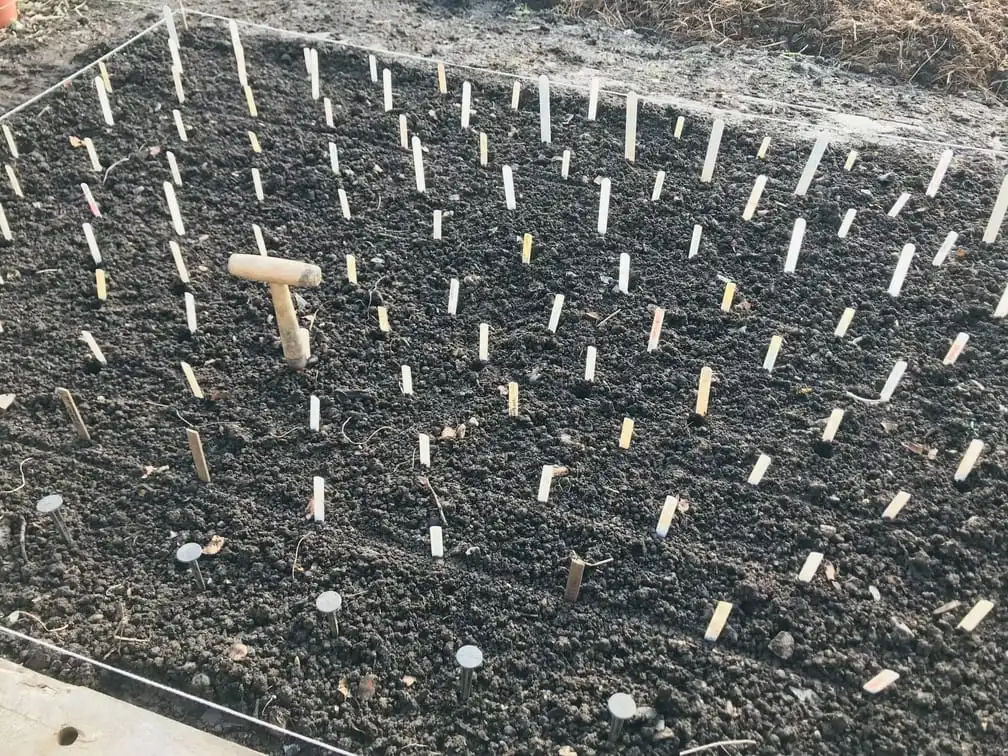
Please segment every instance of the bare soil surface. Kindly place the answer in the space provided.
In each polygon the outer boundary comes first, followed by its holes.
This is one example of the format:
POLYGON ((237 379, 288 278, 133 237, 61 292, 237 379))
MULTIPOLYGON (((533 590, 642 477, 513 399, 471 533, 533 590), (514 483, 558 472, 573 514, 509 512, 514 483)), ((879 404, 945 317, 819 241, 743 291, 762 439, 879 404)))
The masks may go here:
MULTIPOLYGON (((807 197, 792 194, 810 145, 775 133, 766 160, 755 157, 767 129, 744 123, 726 129, 713 183, 697 181, 711 122, 689 113, 681 140, 670 131, 681 110, 650 105, 641 110, 637 162, 623 160, 623 106, 604 101, 598 122, 587 122, 583 97, 554 94, 552 144, 541 144, 533 89, 512 112, 509 82, 449 68, 450 95, 438 96, 432 67, 379 59, 394 75, 394 113, 384 114, 363 53, 322 50, 322 82, 337 108, 332 130, 308 95, 301 44, 244 37, 260 118, 250 118, 238 85, 226 32, 220 25, 185 35, 187 143, 177 137, 164 35, 148 38, 112 62, 116 127, 105 128, 86 79, 13 118, 24 198, 0 185, 14 240, 2 254, 0 386, 18 397, 0 417, 5 532, 0 603, 17 627, 351 750, 367 753, 668 753, 726 738, 753 738, 751 753, 1001 754, 1005 740, 1005 627, 1001 605, 970 635, 955 626, 977 599, 1004 595, 1005 321, 990 318, 1008 277, 1004 234, 991 246, 979 240, 1001 179, 987 153, 957 156, 936 199, 922 195, 935 164, 909 152, 865 145, 849 172, 846 146, 831 145, 807 197), (271 254, 316 262, 326 271, 322 288, 299 291, 315 357, 303 374, 283 368, 265 288, 227 276, 228 254, 254 251, 251 224, 262 225, 271 254), (161 191, 169 148, 182 166, 183 252, 193 281, 180 285, 166 247, 173 234, 161 191), (475 642, 487 656, 470 701, 459 702, 454 651, 475 642), (606 697, 626 690, 642 708, 615 744, 607 743, 606 697), (426 146, 427 194, 416 194, 409 153, 398 148, 398 113, 426 146), (202 561, 206 592, 172 562, 180 542, 225 543, 202 561), (35 500, 56 490, 65 496, 73 549, 34 510, 35 500), (476 131, 458 128, 462 77, 473 81, 474 127, 488 134, 490 166, 478 167, 476 131), (81 223, 93 222, 111 284, 108 302, 99 303, 81 223), (76 443, 54 392, 71 387, 96 443, 76 443), (590 569, 573 608, 562 599, 570 553, 610 563, 590 569), (891 404, 874 407, 850 396, 874 397, 897 358, 911 365, 891 404), (213 476, 209 486, 195 480, 183 432, 200 429, 213 476), (344 594, 340 635, 334 638, 312 602, 326 588, 344 594), (792 226, 799 214, 809 225, 796 276, 780 273, 792 226), (903 244, 919 250, 900 298, 884 293, 903 244), (967 483, 954 486, 951 474, 972 437, 988 444, 967 483), (706 421, 693 417, 696 381, 704 364, 717 376, 706 421), (327 522, 304 518, 314 474, 326 477, 327 522), (614 182, 609 230, 597 234, 598 175, 614 182), (654 526, 666 494, 688 501, 663 540, 654 526), (457 438, 435 443, 429 472, 416 464, 417 433, 439 437, 450 426, 457 438), (542 464, 567 467, 545 505, 534 500, 542 464), (702 635, 718 600, 735 607, 717 644, 702 635), (871 697, 860 686, 883 667, 902 674, 893 689, 871 697), (92 137, 108 170, 96 175, 70 137, 92 137), (822 420, 838 405, 847 411, 835 444, 821 445, 822 420), (769 179, 754 221, 739 217, 758 173, 769 179), (644 351, 654 307, 667 309, 660 349, 644 351), (446 559, 431 559, 427 534, 444 512, 446 559), (500 388, 513 379, 521 385, 521 416, 508 418, 500 388), (794 579, 810 550, 827 556, 811 585, 794 579), (519 205, 505 210, 501 165, 514 165, 519 205), (187 395, 179 361, 194 365, 208 399, 187 395), (772 334, 786 341, 773 373, 758 369, 772 334), (961 330, 972 338, 956 365, 941 364, 950 341, 961 330), (77 339, 82 328, 95 334, 109 361, 101 367, 77 339), (633 261, 629 294, 613 291, 621 252, 633 261), (761 486, 745 483, 759 452, 775 459, 761 486), (491 325, 490 363, 475 359, 478 324, 491 325), (901 488, 913 498, 894 522, 880 513, 901 488), (185 329, 183 292, 196 296, 199 332, 185 329), (322 431, 307 430, 309 395, 322 398, 322 431), (950 230, 960 237, 942 267, 929 261, 950 230), (582 381, 586 346, 599 350, 598 380, 582 381), (567 297, 556 334, 545 328, 556 293, 567 297), (461 281, 458 316, 445 312, 449 278, 461 281), (404 397, 398 383, 400 365, 412 366, 416 396, 404 397), (846 306, 859 310, 845 339, 832 332, 846 306), (442 242, 430 238, 433 210, 449 210, 442 242), (622 418, 637 422, 630 449, 616 448, 622 418), (718 309, 725 277, 740 287, 729 312, 718 309), (342 278, 346 252, 357 255, 359 286, 342 278), (93 218, 79 192, 90 182, 103 215, 93 218), (532 266, 519 263, 520 236, 534 235, 532 266), (693 225, 705 228, 698 256, 686 258, 693 225), (849 238, 837 238, 841 215, 859 211, 849 238), (376 306, 389 307, 392 335, 378 331, 376 306), (668 172, 662 198, 649 201, 657 169, 668 172), (254 198, 250 168, 262 171, 265 199, 254 198), (340 175, 329 169, 328 142, 339 145, 340 175), (571 178, 558 175, 562 150, 572 150, 571 178), (913 195, 899 216, 886 214, 903 191, 913 195), (353 218, 341 218, 337 189, 345 189, 353 218), (26 521, 26 561, 16 542, 21 517, 26 521), (255 129, 264 151, 251 152, 247 131, 255 129)), ((91 671, 4 641, 4 654, 65 678, 101 684, 91 671)), ((212 716, 200 724, 273 754, 298 751, 212 716)))

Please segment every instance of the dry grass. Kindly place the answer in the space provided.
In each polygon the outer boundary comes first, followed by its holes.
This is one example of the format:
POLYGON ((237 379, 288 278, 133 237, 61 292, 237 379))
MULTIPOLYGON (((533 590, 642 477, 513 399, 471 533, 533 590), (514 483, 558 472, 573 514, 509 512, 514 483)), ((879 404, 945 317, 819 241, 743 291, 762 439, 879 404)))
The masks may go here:
POLYGON ((720 41, 726 38, 789 51, 824 56, 842 61, 853 71, 889 73, 901 79, 951 90, 973 88, 1008 97, 1008 0, 559 0, 557 10, 576 15, 596 14, 615 25, 660 30, 680 38, 720 41))

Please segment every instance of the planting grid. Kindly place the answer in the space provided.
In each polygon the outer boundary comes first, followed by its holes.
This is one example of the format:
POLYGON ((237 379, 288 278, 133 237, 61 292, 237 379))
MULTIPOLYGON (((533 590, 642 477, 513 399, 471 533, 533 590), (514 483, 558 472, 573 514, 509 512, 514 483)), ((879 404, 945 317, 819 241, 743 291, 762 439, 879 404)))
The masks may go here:
MULTIPOLYGON (((552 144, 540 143, 536 91, 526 83, 518 112, 510 110, 511 82, 474 74, 472 129, 459 128, 462 71, 448 70, 449 94, 438 94, 433 65, 378 60, 393 73, 394 111, 385 113, 364 52, 319 46, 322 92, 335 103, 334 129, 310 94, 300 43, 242 32, 258 118, 249 116, 225 27, 208 25, 182 35, 186 102, 177 105, 162 28, 109 60, 115 126, 104 126, 89 74, 9 119, 21 155, 12 164, 25 196, 0 185, 13 240, 0 248, 1 390, 17 397, 0 415, 5 497, 0 608, 12 626, 348 749, 370 752, 553 753, 566 744, 581 752, 665 753, 723 738, 755 738, 754 753, 998 753, 1006 739, 1005 629, 999 604, 972 634, 955 628, 974 602, 1003 594, 1005 343, 994 310, 1008 277, 1004 239, 980 241, 1002 179, 987 157, 957 155, 936 198, 924 197, 934 160, 866 145, 846 172, 847 146, 829 145, 807 197, 792 193, 811 146, 775 134, 765 159, 755 157, 765 133, 753 127, 726 127, 712 183, 698 181, 711 123, 687 114, 681 140, 671 134, 678 112, 642 104, 636 162, 623 159, 623 101, 604 99, 593 123, 582 95, 553 90, 552 144), (303 374, 284 368, 266 287, 228 276, 227 255, 255 251, 251 223, 262 226, 270 254, 321 265, 323 286, 297 290, 314 357, 303 374), (177 546, 223 536, 222 551, 200 561, 210 588, 202 593, 173 561, 177 546), (459 702, 454 650, 475 642, 486 655, 471 700, 459 702), (626 690, 642 708, 615 745, 606 745, 608 695, 626 690), (175 236, 164 199, 168 149, 178 158, 184 237, 175 236), (399 148, 398 113, 425 147, 427 193, 417 194, 410 152, 399 148), (50 492, 63 493, 73 551, 33 505, 50 492), (576 605, 562 602, 570 554, 609 563, 588 570, 576 605), (95 443, 78 443, 53 389, 71 389, 95 443), (316 594, 333 588, 345 596, 336 639, 313 607, 316 594), (110 286, 100 303, 81 223, 92 222, 110 286), (464 425, 465 437, 433 443, 431 470, 418 467, 417 437, 464 425), (200 430, 213 482, 197 481, 183 431, 200 430), (904 243, 919 251, 898 299, 885 292, 904 243), (431 559, 427 527, 440 519, 425 474, 445 511, 446 559, 431 559), (707 421, 692 418, 698 375, 709 364, 715 375, 707 421), (781 272, 795 217, 809 221, 795 275, 781 272), (910 364, 890 404, 864 404, 878 393, 896 359, 910 364), (326 478, 326 522, 304 517, 315 474, 326 478), (653 531, 667 494, 687 501, 663 541, 653 531), (964 484, 952 482, 961 455, 972 438, 987 446, 964 484), (542 464, 567 466, 545 505, 535 501, 542 464), (600 175, 613 182, 608 232, 595 230, 600 175), (717 643, 702 638, 717 601, 735 604, 717 643), (769 179, 754 220, 740 216, 758 174, 769 179), (861 686, 884 667, 903 677, 875 697, 861 686), (831 448, 816 443, 834 407, 847 411, 831 448), (655 305, 667 309, 659 350, 645 351, 655 305), (619 253, 631 255, 630 294, 614 292, 619 253), (505 209, 501 165, 513 165, 518 209, 505 209), (520 384, 520 417, 509 419, 501 390, 510 380, 520 384), (826 557, 810 585, 795 579, 810 550, 826 557), (192 281, 181 285, 167 247, 179 241, 192 281), (192 398, 178 366, 192 364, 208 399, 192 398), (759 369, 772 334, 785 339, 773 372, 759 369), (879 515, 899 489, 912 496, 894 522, 879 515), (491 325, 489 364, 476 360, 478 324, 491 325), (758 487, 745 482, 760 452, 774 459, 758 487), (958 331, 971 339, 954 366, 941 361, 958 331), (194 293, 200 329, 187 332, 182 292, 194 293), (929 262, 950 230, 960 239, 943 266, 929 262), (557 333, 545 328, 555 293, 567 295, 557 333), (100 367, 77 337, 91 331, 109 360, 100 367), (597 382, 581 381, 588 344, 598 348, 597 382), (793 634, 793 654, 784 660, 769 647, 781 630, 793 634), (92 137, 104 168, 95 174, 77 140, 92 137), (309 395, 322 399, 322 430, 308 430, 309 395), (731 312, 719 310, 725 277, 739 284, 731 312), (449 278, 461 280, 457 317, 446 313, 449 278), (844 339, 832 332, 846 306, 858 311, 844 339), (623 417, 637 423, 629 450, 617 447, 623 417), (705 228, 698 256, 686 259, 694 223, 705 228), (344 254, 356 254, 359 285, 345 281, 344 254), (478 166, 478 131, 489 135, 489 167, 478 166), (399 391, 402 364, 412 366, 415 395, 399 391), (92 218, 79 187, 89 183, 102 214, 92 218), (859 211, 847 239, 836 231, 848 207, 859 211), (534 235, 532 265, 520 263, 522 234, 534 235), (443 240, 431 238, 433 210, 445 210, 443 240), (649 201, 657 169, 668 172, 660 201, 649 201), (190 136, 181 143, 170 110, 179 107, 190 136), (387 306, 393 332, 378 331, 376 306, 387 306), (885 214, 904 190, 912 196, 897 218, 885 214), (328 141, 338 144, 341 173, 330 171, 328 141), (254 197, 251 168, 262 173, 265 200, 254 197), (562 150, 573 150, 568 181, 559 176, 562 150), (341 217, 337 188, 345 189, 353 218, 341 217), (22 517, 26 522, 25 562, 16 543, 22 517), (249 656, 230 658, 238 640, 249 656)), ((5 639, 5 654, 86 681, 87 668, 39 658, 5 639)))

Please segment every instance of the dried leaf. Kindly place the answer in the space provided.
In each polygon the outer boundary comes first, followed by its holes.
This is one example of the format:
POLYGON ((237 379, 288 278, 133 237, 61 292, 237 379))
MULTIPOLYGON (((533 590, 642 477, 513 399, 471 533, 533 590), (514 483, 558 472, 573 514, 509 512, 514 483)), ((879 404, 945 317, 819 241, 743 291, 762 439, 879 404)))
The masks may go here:
POLYGON ((377 681, 376 677, 371 674, 363 676, 357 688, 357 696, 360 700, 365 701, 369 700, 374 697, 376 691, 377 681))
POLYGON ((229 659, 233 661, 240 661, 244 659, 248 656, 249 650, 247 646, 240 642, 236 641, 229 647, 227 654, 229 659))
POLYGON ((344 699, 349 698, 350 693, 350 689, 347 678, 341 678, 338 684, 338 691, 343 695, 344 699))
POLYGON ((15 400, 16 396, 14 393, 8 393, 0 395, 0 410, 5 410, 9 408, 15 400))
POLYGON ((159 155, 161 151, 161 147, 156 145, 148 148, 149 155, 153 157, 159 155))
POLYGON ((459 440, 464 439, 466 432, 466 427, 467 427, 464 423, 459 425, 456 429, 456 435, 459 440))
POLYGON ((202 552, 205 555, 210 556, 218 554, 225 544, 225 538, 219 535, 214 535, 207 544, 203 547, 202 552))
POLYGON ((144 465, 142 469, 142 478, 147 478, 152 475, 166 472, 170 469, 168 465, 165 465, 157 467, 150 465, 144 465))
POLYGON ((455 440, 457 436, 457 433, 455 429, 449 426, 445 426, 442 430, 440 434, 439 439, 444 441, 449 440, 455 440))
POLYGON ((937 449, 917 442, 903 442, 902 446, 910 451, 922 456, 924 456, 930 460, 934 460, 936 458, 938 451, 937 449))
POLYGON ((811 394, 814 390, 808 386, 802 386, 795 390, 798 395, 803 395, 803 396, 811 394))
POLYGON ((559 477, 566 477, 569 473, 569 469, 565 466, 553 466, 552 470, 552 474, 554 478, 559 477))
POLYGON ((579 756, 576 750, 570 746, 565 745, 561 747, 558 751, 558 756, 579 756))
POLYGON ((416 681, 415 677, 408 675, 406 675, 401 678, 403 683, 407 688, 412 686, 416 681))
POLYGON ((825 574, 828 580, 834 580, 836 576, 836 569, 833 564, 827 561, 825 564, 825 574))
POLYGON ((81 148, 84 144, 83 140, 73 135, 69 135, 69 142, 73 148, 81 148))

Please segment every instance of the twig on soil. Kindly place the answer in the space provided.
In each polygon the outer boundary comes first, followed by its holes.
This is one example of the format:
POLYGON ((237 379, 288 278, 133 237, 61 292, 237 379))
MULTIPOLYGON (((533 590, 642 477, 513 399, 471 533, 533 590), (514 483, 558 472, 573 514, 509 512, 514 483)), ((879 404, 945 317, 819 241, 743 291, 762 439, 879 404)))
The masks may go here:
POLYGON ((877 405, 886 403, 886 400, 880 399, 874 399, 862 397, 846 390, 845 395, 850 398, 868 405, 877 405))
POLYGON ((175 413, 180 420, 181 420, 187 425, 194 428, 196 427, 194 424, 184 418, 178 410, 175 410, 175 413))
POLYGON ((103 187, 110 171, 118 165, 128 161, 131 158, 127 157, 119 160, 111 164, 106 170, 103 176, 102 183, 103 187))
POLYGON ((18 612, 20 616, 25 616, 34 621, 47 633, 58 633, 64 631, 69 627, 69 623, 57 628, 50 629, 42 619, 36 615, 23 610, 18 612))
POLYGON ((28 559, 26 551, 26 529, 27 521, 24 516, 19 516, 20 521, 19 536, 19 548, 23 561, 27 563, 28 559))
POLYGON ((4 494, 8 494, 16 492, 20 490, 26 486, 26 479, 24 473, 24 465, 29 461, 34 461, 31 457, 25 459, 19 464, 19 469, 22 480, 21 484, 15 488, 7 491, 0 492, 0 493, 4 494))
POLYGON ((310 533, 302 536, 298 541, 296 547, 294 558, 292 565, 292 579, 294 579, 298 564, 298 559, 300 547, 303 541, 307 539, 311 535, 310 533))
POLYGON ((395 430, 390 426, 382 426, 374 431, 361 441, 357 442, 350 438, 345 432, 345 428, 351 418, 347 418, 342 425, 340 432, 343 438, 349 443, 363 447, 377 434, 384 430, 395 430))
POLYGON ((736 740, 724 740, 685 750, 679 752, 680 756, 688 756, 688 754, 695 754, 721 747, 730 746, 757 745, 756 740, 746 739, 738 739, 736 740))
POLYGON ((604 324, 617 315, 621 313, 621 309, 618 309, 606 317, 597 324, 596 328, 601 328, 604 324))
POLYGON ((421 476, 420 479, 425 486, 426 486, 433 496, 435 503, 439 512, 440 518, 444 527, 448 526, 447 520, 444 511, 437 494, 429 480, 426 476, 421 476))
POLYGON ((372 297, 374 293, 378 291, 378 287, 381 282, 386 276, 381 276, 375 283, 373 287, 369 291, 369 295, 368 306, 370 309, 372 302, 372 297))

